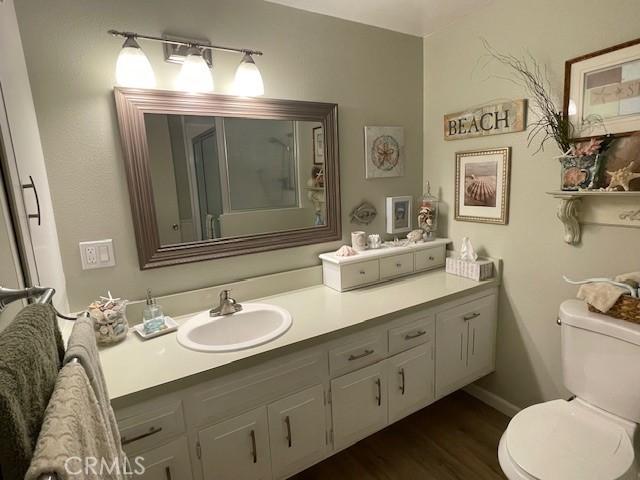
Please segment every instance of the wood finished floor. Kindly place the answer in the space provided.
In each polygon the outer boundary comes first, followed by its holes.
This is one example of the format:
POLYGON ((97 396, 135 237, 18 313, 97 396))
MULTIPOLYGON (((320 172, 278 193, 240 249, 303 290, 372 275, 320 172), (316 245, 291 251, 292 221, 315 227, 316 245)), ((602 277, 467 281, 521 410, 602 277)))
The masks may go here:
POLYGON ((500 438, 510 418, 463 392, 459 391, 392 425, 293 477, 296 480, 480 480, 504 479, 497 457, 497 449, 500 438))

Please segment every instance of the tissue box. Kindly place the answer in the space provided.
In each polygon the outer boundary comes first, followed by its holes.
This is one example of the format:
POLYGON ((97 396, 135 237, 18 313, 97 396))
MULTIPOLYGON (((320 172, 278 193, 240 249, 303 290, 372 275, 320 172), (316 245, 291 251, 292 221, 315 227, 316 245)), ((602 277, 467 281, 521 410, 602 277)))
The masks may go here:
POLYGON ((446 272, 451 274, 468 278, 477 281, 487 280, 493 276, 493 261, 486 259, 479 258, 476 262, 465 261, 455 257, 446 257, 446 272))

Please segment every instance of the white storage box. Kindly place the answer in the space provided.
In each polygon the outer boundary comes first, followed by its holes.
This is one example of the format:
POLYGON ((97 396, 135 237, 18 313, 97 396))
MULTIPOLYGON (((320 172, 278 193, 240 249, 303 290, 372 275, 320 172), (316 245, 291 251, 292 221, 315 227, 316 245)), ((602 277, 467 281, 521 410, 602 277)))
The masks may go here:
POLYGON ((485 280, 493 277, 493 261, 489 259, 478 258, 476 262, 465 261, 457 257, 447 257, 445 267, 447 273, 472 279, 472 280, 479 281, 485 280))

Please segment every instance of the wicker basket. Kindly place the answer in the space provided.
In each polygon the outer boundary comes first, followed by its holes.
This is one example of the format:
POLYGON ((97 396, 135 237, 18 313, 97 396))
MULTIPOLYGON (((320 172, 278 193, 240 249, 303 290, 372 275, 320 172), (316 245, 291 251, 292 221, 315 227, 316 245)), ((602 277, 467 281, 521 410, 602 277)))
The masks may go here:
POLYGON ((599 313, 623 320, 638 324, 640 324, 640 298, 635 298, 628 295, 622 295, 609 311, 605 312, 602 312, 589 304, 588 307, 591 312, 599 313))

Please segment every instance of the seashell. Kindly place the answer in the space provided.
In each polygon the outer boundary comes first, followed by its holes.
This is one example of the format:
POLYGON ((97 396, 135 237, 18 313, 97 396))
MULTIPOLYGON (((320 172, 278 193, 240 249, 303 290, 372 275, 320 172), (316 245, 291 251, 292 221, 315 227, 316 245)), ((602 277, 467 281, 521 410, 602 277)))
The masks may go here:
POLYGON ((364 201, 356 206, 350 213, 351 224, 352 223, 363 225, 368 225, 374 220, 377 215, 377 211, 375 207, 369 201, 364 201))
POLYGON ((358 252, 350 246, 346 245, 341 246, 336 252, 336 256, 341 257, 346 257, 350 256, 357 255, 358 252))
POLYGON ((412 231, 407 234, 407 240, 412 243, 416 243, 421 240, 423 239, 423 232, 421 229, 417 229, 412 231))
POLYGON ((492 200, 496 193, 496 188, 490 183, 482 179, 477 178, 473 175, 471 184, 467 188, 467 193, 470 197, 479 202, 486 203, 492 200))

